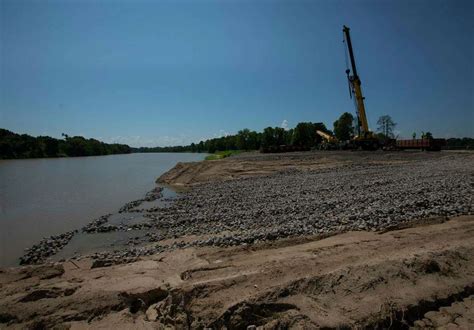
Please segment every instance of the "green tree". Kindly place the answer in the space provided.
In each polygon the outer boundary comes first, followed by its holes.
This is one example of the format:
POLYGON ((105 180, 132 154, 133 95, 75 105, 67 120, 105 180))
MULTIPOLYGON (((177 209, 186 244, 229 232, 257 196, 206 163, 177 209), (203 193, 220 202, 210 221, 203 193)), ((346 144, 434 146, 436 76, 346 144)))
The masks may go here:
POLYGON ((261 147, 266 148, 273 146, 276 146, 276 141, 274 132, 274 128, 270 127, 266 127, 268 128, 265 128, 262 134, 261 143, 261 147))
POLYGON ((44 148, 44 152, 43 152, 45 157, 57 157, 59 152, 59 141, 56 139, 46 136, 42 137, 38 137, 38 139, 42 141, 44 148))
POLYGON ((310 147, 314 144, 316 140, 315 136, 316 132, 312 123, 310 122, 300 122, 302 123, 298 123, 294 129, 292 140, 292 144, 296 146, 305 147, 309 148, 310 147))
POLYGON ((333 125, 334 127, 334 134, 338 140, 342 141, 346 141, 350 139, 354 133, 354 128, 353 123, 354 119, 353 115, 347 112, 344 112, 339 118, 339 119, 335 121, 333 125))
POLYGON ((384 134, 385 138, 393 138, 394 134, 393 135, 393 131, 397 124, 395 123, 389 115, 382 115, 384 116, 380 116, 377 122, 378 127, 378 131, 384 134))
POLYGON ((262 133, 258 133, 254 131, 251 131, 249 134, 248 146, 249 150, 256 150, 260 149, 262 133))
POLYGON ((236 138, 237 149, 242 150, 249 150, 250 148, 250 130, 248 129, 239 130, 236 138))
POLYGON ((292 145, 298 146, 306 148, 311 148, 315 146, 321 142, 322 138, 318 135, 316 131, 319 130, 329 133, 330 132, 323 123, 302 122, 297 124, 292 133, 292 145))
POLYGON ((291 145, 292 143, 293 136, 294 132, 294 129, 288 129, 290 130, 285 130, 285 145, 291 145))
POLYGON ((101 155, 119 153, 130 153, 131 149, 128 145, 118 144, 106 144, 94 139, 86 139, 80 136, 70 137, 63 133, 65 140, 60 140, 46 136, 33 137, 25 134, 21 135, 5 130, 0 129, 0 158, 32 158, 49 157, 72 156, 80 156, 101 155))
POLYGON ((202 152, 206 151, 205 146, 203 141, 200 141, 198 145, 198 152, 202 152))
POLYGON ((286 145, 286 132, 284 128, 279 127, 275 127, 273 133, 274 131, 274 135, 275 145, 277 146, 286 145))

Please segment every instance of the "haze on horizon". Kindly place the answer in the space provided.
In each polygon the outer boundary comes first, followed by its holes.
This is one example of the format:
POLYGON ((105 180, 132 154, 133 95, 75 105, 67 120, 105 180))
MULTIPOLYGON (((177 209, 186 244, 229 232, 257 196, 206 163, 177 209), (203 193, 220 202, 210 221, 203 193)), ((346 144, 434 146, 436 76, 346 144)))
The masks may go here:
POLYGON ((61 133, 97 138, 106 142, 118 142, 137 147, 187 144, 248 128, 259 131, 268 126, 294 126, 301 121, 324 122, 329 129, 343 111, 354 113, 354 106, 349 97, 345 72, 346 68, 341 27, 347 24, 351 29, 357 64, 362 81, 371 128, 375 129, 379 115, 389 114, 398 124, 396 129, 401 137, 410 137, 413 131, 430 131, 437 137, 474 137, 474 70, 473 65, 474 5, 472 1, 410 0, 392 1, 248 1, 244 0, 224 1, 62 1, 0 0, 0 127, 19 133, 60 137, 61 133))

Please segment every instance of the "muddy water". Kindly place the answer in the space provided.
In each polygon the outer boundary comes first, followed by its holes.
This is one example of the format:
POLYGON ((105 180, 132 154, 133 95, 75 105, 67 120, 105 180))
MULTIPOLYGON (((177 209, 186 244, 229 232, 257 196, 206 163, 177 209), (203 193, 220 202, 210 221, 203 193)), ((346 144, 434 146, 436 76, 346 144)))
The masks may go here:
POLYGON ((25 248, 30 247, 46 236, 54 235, 75 229, 79 229, 95 218, 108 213, 114 213, 127 202, 144 197, 145 193, 154 188, 156 178, 180 161, 198 161, 204 158, 205 154, 177 153, 150 153, 148 154, 137 154, 55 159, 7 160, 0 160, 0 266, 9 266, 16 265, 25 248))

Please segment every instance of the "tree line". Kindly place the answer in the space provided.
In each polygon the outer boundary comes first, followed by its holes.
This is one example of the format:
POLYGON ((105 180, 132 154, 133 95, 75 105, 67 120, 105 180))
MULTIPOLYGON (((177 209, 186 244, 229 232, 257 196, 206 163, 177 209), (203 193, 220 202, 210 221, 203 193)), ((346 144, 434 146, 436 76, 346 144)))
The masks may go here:
MULTIPOLYGON (((306 150, 317 147, 321 143, 323 138, 317 134, 317 130, 333 135, 340 141, 345 141, 350 139, 355 133, 355 120, 352 114, 345 112, 333 123, 333 131, 329 130, 324 123, 318 122, 299 122, 294 129, 285 129, 281 127, 267 127, 262 132, 258 132, 247 129, 240 130, 237 134, 224 136, 217 138, 213 138, 188 145, 180 146, 156 147, 151 148, 147 147, 137 148, 132 149, 133 152, 204 152, 211 153, 228 150, 259 150, 263 152, 276 152, 306 150)), ((387 133, 393 130, 394 125, 384 129, 387 133)))
MULTIPOLYGON (((340 141, 349 141, 353 136, 358 134, 357 130, 358 124, 356 119, 351 113, 345 112, 333 123, 333 131, 329 130, 323 123, 302 122, 297 124, 296 127, 288 130, 280 127, 267 127, 262 132, 258 132, 247 129, 240 130, 237 134, 209 139, 188 145, 180 146, 131 148, 133 152, 203 152, 212 153, 220 151, 233 150, 260 150, 264 152, 271 152, 305 150, 309 150, 319 145, 322 141, 322 137, 315 132, 319 130, 329 134, 335 137, 340 141)), ((389 115, 384 115, 379 118, 377 122, 377 136, 382 141, 395 138, 394 130, 397 125, 389 115)), ((468 138, 460 139, 456 138, 447 139, 447 148, 466 149, 470 149, 474 148, 474 139, 468 138)), ((432 133, 422 133, 422 137, 432 138, 432 133)))
POLYGON ((81 136, 76 136, 70 137, 63 133, 64 139, 57 139, 47 136, 41 136, 35 137, 25 134, 20 135, 5 129, 0 129, 0 159, 37 158, 63 157, 92 156, 116 154, 123 154, 130 153, 131 149, 128 145, 122 144, 109 144, 93 139, 87 139, 81 136))
POLYGON ((202 152, 213 153, 218 151, 233 150, 260 150, 270 152, 297 150, 308 150, 320 143, 322 139, 315 131, 318 130, 331 133, 323 123, 301 122, 295 128, 286 130, 280 127, 267 127, 262 132, 258 132, 247 129, 240 130, 237 134, 224 136, 217 138, 213 138, 188 145, 183 146, 161 147, 150 148, 146 147, 131 149, 135 152, 202 152))
MULTIPOLYGON (((261 133, 247 129, 242 129, 236 134, 213 138, 183 146, 149 147, 132 148, 124 144, 107 144, 94 139, 87 139, 81 136, 70 137, 63 133, 64 139, 57 139, 46 136, 33 137, 25 134, 20 135, 4 129, 0 129, 0 159, 81 156, 88 156, 117 154, 157 152, 199 152, 214 153, 218 151, 235 150, 260 150, 264 152, 274 152, 306 150, 316 147, 322 142, 322 137, 315 132, 319 130, 334 136, 340 141, 347 141, 357 134, 357 122, 352 114, 345 112, 333 123, 333 131, 329 130, 323 123, 303 122, 297 124, 295 128, 289 129, 278 127, 267 127, 261 133)), ((394 130, 396 124, 389 115, 379 117, 378 123, 378 137, 382 140, 389 138, 394 138, 394 130)), ((447 142, 446 149, 474 149, 474 138, 449 138, 447 142)), ((431 132, 421 134, 432 138, 431 132)), ((413 133, 413 139, 417 135, 413 133)))

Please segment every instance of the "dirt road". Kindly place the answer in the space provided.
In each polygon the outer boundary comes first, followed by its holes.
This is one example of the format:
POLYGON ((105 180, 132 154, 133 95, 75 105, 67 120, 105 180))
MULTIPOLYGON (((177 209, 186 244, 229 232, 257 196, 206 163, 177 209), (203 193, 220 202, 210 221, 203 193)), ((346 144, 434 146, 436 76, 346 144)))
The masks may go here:
MULTIPOLYGON (((368 232, 350 232, 323 239, 309 238, 289 239, 243 247, 215 248, 208 247, 177 250, 145 258, 135 263, 102 268, 90 269, 91 261, 86 259, 52 266, 36 266, 3 270, 0 275, 0 327, 49 327, 60 325, 73 328, 159 328, 166 325, 182 328, 213 328, 246 329, 249 325, 262 326, 266 329, 359 326, 407 326, 423 319, 425 313, 473 295, 474 285, 474 216, 461 216, 449 221, 382 233, 368 232)), ((472 324, 472 304, 466 303, 465 314, 451 314, 450 326, 472 324)))

